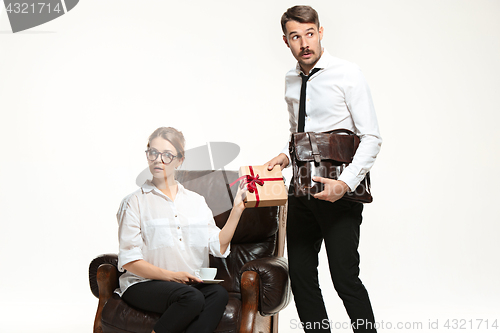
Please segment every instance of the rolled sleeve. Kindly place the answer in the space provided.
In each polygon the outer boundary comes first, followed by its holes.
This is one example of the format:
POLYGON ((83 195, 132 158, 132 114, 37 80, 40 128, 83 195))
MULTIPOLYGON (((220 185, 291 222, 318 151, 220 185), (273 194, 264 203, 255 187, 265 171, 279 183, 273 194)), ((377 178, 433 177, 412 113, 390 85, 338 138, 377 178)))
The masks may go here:
POLYGON ((117 214, 117 218, 119 226, 119 243, 118 266, 119 271, 124 272, 123 266, 126 264, 134 261, 143 259, 142 246, 143 248, 143 239, 141 233, 141 225, 138 210, 138 201, 136 197, 132 195, 124 199, 117 214))
POLYGON ((230 254, 230 243, 225 252, 221 253, 220 249, 221 245, 220 243, 219 234, 221 230, 215 223, 213 217, 212 212, 209 207, 205 204, 206 210, 205 215, 209 222, 208 225, 208 236, 209 234, 208 245, 209 253, 216 257, 225 258, 230 254))
POLYGON ((209 253, 216 257, 222 258, 226 258, 230 253, 230 243, 228 246, 225 252, 221 254, 220 248, 221 246, 219 238, 219 234, 220 230, 216 227, 219 231, 214 232, 210 235, 209 242, 209 253))

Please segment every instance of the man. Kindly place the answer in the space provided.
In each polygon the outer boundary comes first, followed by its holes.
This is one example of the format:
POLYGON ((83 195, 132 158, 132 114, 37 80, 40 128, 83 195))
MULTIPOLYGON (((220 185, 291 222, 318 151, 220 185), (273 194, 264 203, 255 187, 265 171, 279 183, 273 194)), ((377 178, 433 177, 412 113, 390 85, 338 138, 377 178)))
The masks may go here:
MULTIPOLYGON (((300 98, 302 81, 301 76, 309 76, 305 92, 305 119, 302 126, 304 132, 323 132, 343 128, 360 135, 361 141, 351 164, 343 171, 338 180, 316 177, 312 179, 324 184, 324 190, 312 196, 296 197, 290 195, 288 203, 287 244, 292 289, 299 317, 306 332, 330 332, 329 322, 318 280, 318 253, 324 239, 333 284, 349 315, 354 332, 375 332, 375 321, 368 294, 359 277, 359 257, 358 250, 360 226, 362 219, 363 204, 341 199, 346 192, 354 190, 371 168, 379 151, 382 142, 368 85, 358 67, 352 63, 333 57, 322 48, 323 29, 320 25, 317 12, 309 6, 294 6, 284 13, 281 20, 285 43, 298 63, 296 67, 287 73, 285 97, 288 107, 291 134, 298 131, 300 98)), ((269 169, 278 164, 283 169, 289 165, 290 159, 287 145, 280 154, 267 163, 269 169)))

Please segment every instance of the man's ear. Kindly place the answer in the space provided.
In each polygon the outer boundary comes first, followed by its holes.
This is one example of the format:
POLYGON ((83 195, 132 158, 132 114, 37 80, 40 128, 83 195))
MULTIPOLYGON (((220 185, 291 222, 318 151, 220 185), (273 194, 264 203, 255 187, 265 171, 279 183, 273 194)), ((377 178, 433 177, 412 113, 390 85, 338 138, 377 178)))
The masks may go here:
POLYGON ((318 31, 319 32, 320 40, 321 41, 323 37, 323 29, 324 31, 323 27, 320 27, 318 31))
POLYGON ((286 36, 284 34, 283 36, 283 40, 287 46, 288 47, 290 47, 286 36))

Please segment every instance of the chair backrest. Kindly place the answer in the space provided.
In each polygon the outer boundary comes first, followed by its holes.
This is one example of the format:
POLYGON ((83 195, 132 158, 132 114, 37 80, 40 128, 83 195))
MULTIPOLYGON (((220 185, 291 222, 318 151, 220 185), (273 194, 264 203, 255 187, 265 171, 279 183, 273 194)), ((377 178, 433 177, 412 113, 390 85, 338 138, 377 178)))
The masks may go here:
MULTIPOLYGON (((231 255, 227 258, 217 258, 210 256, 210 266, 218 268, 217 279, 224 279, 223 286, 230 292, 240 292, 240 270, 245 263, 258 258, 278 255, 278 233, 280 217, 280 207, 260 207, 245 209, 231 243, 231 255)), ((216 170, 218 171, 207 170, 209 171, 178 171, 175 178, 188 189, 203 196, 214 214, 214 218, 217 225, 222 228, 226 222, 232 207, 232 202, 237 190, 237 184, 229 189, 229 184, 238 178, 238 172, 232 171, 216 170)))

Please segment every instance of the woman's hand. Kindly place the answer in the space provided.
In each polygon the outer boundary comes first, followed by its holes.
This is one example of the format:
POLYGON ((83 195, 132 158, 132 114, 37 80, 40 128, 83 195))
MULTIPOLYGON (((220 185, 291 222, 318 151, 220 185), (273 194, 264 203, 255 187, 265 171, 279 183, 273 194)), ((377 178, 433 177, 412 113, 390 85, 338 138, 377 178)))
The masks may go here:
POLYGON ((175 272, 169 271, 168 278, 167 276, 168 280, 166 281, 170 281, 184 284, 188 284, 199 283, 203 282, 201 279, 193 275, 186 272, 175 272))
POLYGON ((233 209, 236 209, 241 211, 241 212, 245 209, 244 200, 246 198, 247 190, 248 192, 247 185, 244 185, 242 189, 239 185, 238 187, 238 191, 237 191, 233 205, 233 209))
POLYGON ((140 259, 123 265, 123 268, 132 273, 141 277, 154 280, 158 280, 171 281, 185 284, 196 283, 200 283, 203 281, 201 279, 186 272, 175 272, 163 269, 153 265, 148 262, 144 260, 140 259))

